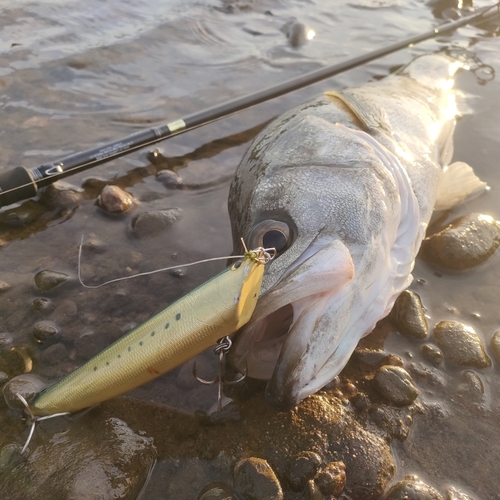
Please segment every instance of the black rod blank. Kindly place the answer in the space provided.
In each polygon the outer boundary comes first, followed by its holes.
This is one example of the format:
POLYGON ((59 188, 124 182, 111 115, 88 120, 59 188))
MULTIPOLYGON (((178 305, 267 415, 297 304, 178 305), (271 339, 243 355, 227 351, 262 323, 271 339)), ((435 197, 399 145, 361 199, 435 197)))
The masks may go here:
POLYGON ((0 207, 18 202, 36 195, 38 188, 46 186, 58 179, 125 155, 144 147, 226 117, 253 106, 305 87, 422 41, 433 38, 468 24, 488 21, 500 15, 500 2, 492 6, 479 9, 475 12, 458 20, 444 24, 426 32, 405 39, 387 46, 337 64, 316 70, 265 89, 192 114, 168 123, 137 132, 119 140, 86 151, 75 153, 48 163, 30 169, 20 166, 0 174, 0 207))

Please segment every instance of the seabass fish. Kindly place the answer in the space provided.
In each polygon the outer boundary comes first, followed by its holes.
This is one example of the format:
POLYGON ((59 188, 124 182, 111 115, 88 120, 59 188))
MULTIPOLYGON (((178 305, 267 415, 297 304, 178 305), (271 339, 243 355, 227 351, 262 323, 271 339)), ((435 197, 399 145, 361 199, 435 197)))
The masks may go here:
POLYGON ((238 369, 247 369, 249 377, 269 379, 266 395, 271 404, 281 409, 290 408, 331 381, 343 368, 361 337, 369 333, 377 322, 389 312, 397 296, 411 283, 414 261, 433 210, 448 208, 482 191, 485 186, 465 163, 450 163, 453 151, 452 138, 458 113, 453 78, 461 63, 443 54, 421 56, 401 70, 379 81, 338 92, 329 92, 282 115, 261 132, 243 158, 230 188, 229 207, 235 250, 240 253, 240 236, 251 247, 276 247, 280 255, 266 269, 261 295, 251 321, 235 335, 231 360, 238 369))

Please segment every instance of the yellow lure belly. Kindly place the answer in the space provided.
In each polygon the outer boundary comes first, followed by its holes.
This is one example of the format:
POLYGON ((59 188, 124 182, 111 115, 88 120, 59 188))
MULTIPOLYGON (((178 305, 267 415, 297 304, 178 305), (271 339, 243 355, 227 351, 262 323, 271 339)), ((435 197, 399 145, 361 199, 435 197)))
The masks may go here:
POLYGON ((133 330, 101 352, 75 371, 50 388, 39 394, 30 405, 34 415, 43 416, 66 412, 75 412, 127 392, 152 380, 174 368, 211 346, 219 339, 234 332, 248 322, 254 310, 260 292, 265 265, 250 251, 243 260, 239 261, 133 330))

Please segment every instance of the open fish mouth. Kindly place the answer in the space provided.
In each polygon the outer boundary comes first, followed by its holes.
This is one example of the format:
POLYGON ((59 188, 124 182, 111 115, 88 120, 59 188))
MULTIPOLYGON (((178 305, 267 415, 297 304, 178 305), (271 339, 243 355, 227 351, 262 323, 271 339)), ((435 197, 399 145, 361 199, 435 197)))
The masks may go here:
POLYGON ((309 249, 307 258, 299 258, 278 283, 261 296, 251 321, 236 333, 230 359, 232 364, 240 370, 246 370, 249 377, 270 380, 266 392, 266 397, 271 404, 279 409, 293 408, 301 399, 324 386, 331 377, 331 368, 323 375, 323 370, 330 362, 338 347, 325 331, 329 326, 328 311, 341 296, 346 294, 348 286, 354 276, 354 265, 347 247, 338 239, 317 249, 309 249))

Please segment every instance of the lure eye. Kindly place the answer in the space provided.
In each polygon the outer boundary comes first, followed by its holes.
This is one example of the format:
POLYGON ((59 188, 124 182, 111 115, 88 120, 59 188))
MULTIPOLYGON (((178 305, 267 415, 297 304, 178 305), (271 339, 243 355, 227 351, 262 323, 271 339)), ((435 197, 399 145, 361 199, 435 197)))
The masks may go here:
POLYGON ((249 241, 250 248, 264 247, 265 248, 275 248, 278 255, 279 254, 286 250, 292 244, 292 232, 287 224, 285 222, 268 219, 256 225, 252 230, 250 234, 249 241))
POLYGON ((239 269, 240 266, 241 268, 242 260, 239 260, 237 261, 233 264, 231 268, 232 270, 236 270, 239 269))

